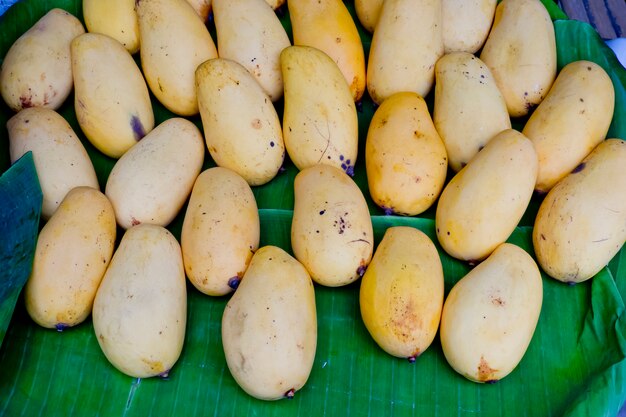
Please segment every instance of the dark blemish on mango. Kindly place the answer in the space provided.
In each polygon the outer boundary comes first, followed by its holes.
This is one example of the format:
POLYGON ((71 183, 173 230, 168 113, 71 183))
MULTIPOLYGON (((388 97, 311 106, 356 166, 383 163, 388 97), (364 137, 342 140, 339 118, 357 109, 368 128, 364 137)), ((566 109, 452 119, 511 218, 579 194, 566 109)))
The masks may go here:
POLYGON ((238 287, 240 283, 241 279, 239 276, 233 276, 235 277, 231 277, 228 281, 228 285, 231 289, 236 290, 238 287))
POLYGON ((487 382, 488 381, 494 381, 494 379, 490 377, 497 371, 497 370, 490 367, 487 362, 484 358, 482 355, 478 366, 478 377, 479 381, 487 382))
POLYGON ((587 70, 590 71, 592 70, 592 67, 591 66, 587 66, 587 70))
POLYGON ((142 139, 145 135, 146 134, 143 126, 140 119, 136 116, 134 114, 131 118, 131 120, 130 124, 134 134, 135 139, 138 141, 142 139))
POLYGON ((538 104, 527 102, 525 105, 526 110, 529 112, 533 110, 537 105, 538 104))
POLYGON ((580 103, 581 102, 584 102, 584 99, 583 98, 579 98, 580 103))
POLYGON ((274 147, 275 145, 276 144, 272 141, 270 141, 270 147, 274 147))
POLYGON ((339 159, 340 161, 344 161, 344 156, 343 155, 339 155, 339 159))
POLYGON ((284 395, 285 398, 290 399, 290 400, 294 398, 295 394, 295 390, 296 389, 292 388, 291 389, 287 391, 284 395))
POLYGON ((20 95, 20 104, 22 108, 29 108, 34 106, 32 102, 32 96, 26 96, 22 95, 21 97, 20 95))
POLYGON ((135 218, 133 217, 131 217, 131 225, 134 226, 139 225, 141 222, 135 218))
POLYGON ((581 162, 572 172, 573 174, 581 172, 586 166, 586 164, 585 162, 581 162))
POLYGON ((61 332, 70 327, 68 324, 63 323, 59 323, 55 325, 56 330, 59 332, 61 332))
POLYGON ((447 231, 447 235, 450 236, 451 232, 450 234, 450 231, 447 231))
POLYGON ((545 241, 546 239, 545 235, 544 234, 540 234, 541 239, 545 241))
POLYGON ((480 145, 478 149, 479 153, 484 147, 484 145, 480 145))
POLYGON ((262 124, 260 119, 256 118, 257 119, 252 120, 251 124, 253 128, 258 130, 259 129, 262 127, 262 124))
POLYGON ((492 304, 496 305, 497 306, 504 306, 505 304, 504 300, 503 300, 499 297, 495 298, 492 298, 492 304))
POLYGON ((342 38, 338 37, 335 39, 336 43, 341 43, 341 39, 342 38))
POLYGON ((319 213, 319 215, 323 215, 324 214, 326 210, 321 210, 319 213))
POLYGON ((365 274, 367 267, 366 265, 361 264, 357 269, 357 274, 359 277, 363 277, 364 273, 365 274))

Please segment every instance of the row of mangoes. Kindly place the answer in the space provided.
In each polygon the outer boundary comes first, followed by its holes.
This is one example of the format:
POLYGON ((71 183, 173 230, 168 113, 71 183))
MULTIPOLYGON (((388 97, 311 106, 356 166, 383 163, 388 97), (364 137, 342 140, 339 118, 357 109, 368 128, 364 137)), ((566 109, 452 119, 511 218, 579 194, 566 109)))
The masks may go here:
MULTIPOLYGON (((51 199, 45 181, 54 189, 63 184, 59 176, 96 179, 83 147, 69 127, 55 111, 38 108, 22 110, 9 123, 12 160, 33 149, 44 190, 44 217, 52 216, 40 235, 33 276, 27 287, 27 307, 36 322, 61 329, 90 314, 63 306, 60 320, 58 307, 71 295, 90 307, 94 298, 94 327, 104 354, 122 371, 135 376, 166 374, 179 356, 184 336, 184 275, 201 291, 219 296, 239 287, 224 313, 223 338, 229 368, 242 387, 259 398, 290 396, 306 382, 315 350, 315 318, 311 278, 322 285, 344 285, 362 277, 362 316, 374 339, 389 353, 412 359, 428 347, 438 328, 444 299, 417 291, 416 283, 430 279, 442 287, 443 277, 429 261, 417 262, 430 248, 406 256, 412 263, 401 261, 397 252, 372 258, 374 245, 368 209, 361 192, 347 174, 353 173, 358 142, 354 101, 359 95, 358 83, 346 83, 339 60, 313 47, 284 46, 272 57, 283 86, 274 94, 262 83, 258 51, 249 57, 252 69, 226 59, 151 61, 153 55, 172 56, 196 43, 160 38, 189 26, 206 36, 183 1, 143 0, 137 6, 143 71, 149 88, 164 105, 179 115, 200 111, 207 148, 218 165, 230 168, 231 186, 200 173, 204 154, 201 132, 184 118, 170 119, 155 128, 148 91, 138 67, 121 44, 106 36, 77 33, 70 39, 75 106, 82 132, 104 153, 119 158, 107 182, 106 195, 81 197, 97 205, 92 211, 71 200, 97 191, 72 184, 51 199), (295 259, 275 248, 258 250, 258 213, 249 187, 270 181, 279 169, 286 151, 301 173, 296 177, 292 245, 295 259), (90 287, 51 285, 53 278, 34 278, 59 274, 54 266, 82 266, 81 274, 95 276, 90 287), (191 193, 179 246, 164 228, 182 207, 191 193), (181 278, 150 289, 124 280, 126 276, 162 275, 181 278), (304 271, 309 278, 282 290, 283 282, 260 289, 254 276, 275 280, 304 271), (65 170, 84 166, 70 175, 38 163, 41 154, 57 156, 65 170), (66 260, 68 244, 61 236, 73 235, 84 255, 66 260), (285 106, 282 129, 272 102, 284 92, 285 106), (170 70, 183 70, 171 80, 192 79, 192 90, 166 80, 170 70), (113 257, 115 221, 127 230, 113 257), (220 262, 230 267, 209 280, 207 272, 220 262), (143 346, 138 356, 129 356, 129 343, 143 346), (186 90, 194 95, 192 100, 171 99, 186 90), (407 280, 402 294, 397 293, 397 276, 407 280), (428 326, 417 326, 415 317, 429 316, 428 326), (292 266, 291 272, 276 267, 273 259, 292 266), (117 80, 124 85, 112 91, 110 80, 117 80), (139 305, 129 321, 128 306, 139 305), (151 302, 170 313, 153 311, 151 302), (67 145, 63 151, 48 138, 67 145), (117 121, 106 117, 120 110, 117 121), (381 305, 394 305, 386 314, 381 305), (177 105, 185 102, 198 110, 177 105)), ((533 51, 542 61, 536 78, 527 71, 504 84, 484 45, 482 59, 462 51, 433 60, 407 61, 400 68, 421 73, 384 72, 412 46, 388 44, 400 28, 410 28, 414 21, 398 23, 395 17, 416 17, 404 2, 385 1, 370 53, 367 91, 380 104, 369 128, 365 161, 371 198, 390 213, 415 216, 437 201, 437 235, 442 247, 456 258, 483 262, 465 280, 487 284, 463 284, 451 292, 441 319, 442 347, 453 368, 471 379, 484 382, 502 378, 519 362, 532 336, 542 302, 535 262, 518 248, 503 244, 522 217, 534 188, 545 192, 577 166, 547 198, 551 207, 540 210, 535 229, 535 249, 544 270, 564 281, 577 282, 593 276, 625 242, 623 198, 620 170, 624 163, 623 140, 607 140, 584 163, 580 161, 604 138, 613 114, 613 86, 600 66, 582 61, 565 67, 550 90, 556 72, 550 21, 539 1, 503 2, 493 27, 494 39, 520 36, 507 25, 525 18, 541 27, 537 41, 549 47, 533 51), (523 313, 525 327, 510 321, 497 331, 513 338, 487 347, 477 341, 474 353, 465 348, 466 332, 481 325, 481 297, 500 312, 523 313), (420 78, 426 95, 436 77, 435 110, 432 120, 423 99, 404 82, 420 78), (521 133, 510 130, 510 117, 526 112, 545 97, 521 133), (588 228, 589 214, 600 200, 609 207, 607 215, 588 228), (485 271, 492 265, 513 265, 505 274, 511 282, 485 271), (448 161, 457 174, 444 189, 448 161), (516 279, 523 280, 526 290, 511 294, 516 279), (504 359, 492 356, 502 346, 510 348, 504 359), (474 140, 467 137, 484 129, 492 129, 474 140), (610 188, 601 185, 606 177, 615 178, 610 188)), ((35 107, 32 83, 28 95, 11 87, 21 70, 11 66, 24 61, 26 47, 16 47, 3 63, 2 92, 14 93, 22 107, 35 107)), ((279 21, 263 1, 222 2, 222 7, 244 4, 273 22, 279 21)), ((219 21, 225 22, 219 1, 213 3, 220 55, 228 50, 219 21)), ((398 248, 428 247, 392 230, 387 241, 399 240, 398 248)), ((435 22, 426 38, 430 53, 437 33, 436 6, 424 1, 435 22)), ((29 37, 47 39, 54 22, 44 21, 29 37)), ((299 3, 289 2, 295 40, 299 3)), ((55 11, 49 19, 73 20, 66 12, 55 11)), ((348 43, 344 35, 332 38, 337 46, 348 43)), ((343 11, 341 1, 323 3, 343 11)), ((492 40, 493 52, 505 48, 492 40)), ((390 242, 378 246, 384 255, 390 242)), ((259 42, 258 32, 246 42, 259 42)))

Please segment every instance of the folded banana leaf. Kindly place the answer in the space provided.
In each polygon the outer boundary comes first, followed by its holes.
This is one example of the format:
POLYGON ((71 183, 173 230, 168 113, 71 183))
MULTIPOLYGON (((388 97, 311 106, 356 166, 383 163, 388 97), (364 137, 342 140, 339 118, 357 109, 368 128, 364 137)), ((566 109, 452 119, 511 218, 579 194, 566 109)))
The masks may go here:
MULTIPOLYGON (((229 297, 207 297, 189 285, 187 334, 182 355, 167 379, 132 379, 111 367, 100 350, 90 321, 60 333, 38 327, 27 315, 21 298, 16 304, 0 354, 0 415, 84 416, 243 415, 285 416, 335 415, 358 416, 402 415, 425 416, 615 416, 626 396, 626 320, 623 316, 626 290, 626 250, 622 249, 606 268, 589 281, 570 287, 543 275, 544 301, 538 326, 528 350, 520 364, 509 376, 494 384, 474 384, 454 372, 444 359, 438 338, 414 363, 388 356, 372 341, 361 320, 358 302, 359 282, 340 288, 315 287, 318 318, 318 346, 312 373, 305 387, 292 399, 266 403, 244 394, 228 371, 221 343, 221 316, 229 297)), ((616 89, 616 110, 609 136, 626 138, 626 72, 590 26, 579 22, 556 20, 555 24, 559 68, 574 60, 587 59, 600 64, 610 74, 616 89)), ((293 179, 298 170, 288 161, 283 172, 268 184, 254 189, 261 218, 261 245, 275 244, 290 252, 290 230, 293 202, 293 179)), ((388 226, 407 225, 423 230, 436 243, 433 208, 418 217, 387 216, 370 200, 362 157, 366 134, 375 106, 366 95, 359 111, 360 158, 353 177, 368 199, 377 243, 388 226)), ((0 57, 4 56, 15 39, 52 7, 62 7, 82 19, 80 0, 24 0, 15 5, 0 20, 0 57)), ((84 138, 77 123, 71 97, 59 111, 83 140, 96 169, 102 187, 115 161, 100 154, 84 138)), ((536 196, 509 241, 533 254, 531 235, 533 220, 542 198, 536 196)), ((471 267, 450 257, 437 245, 444 268, 446 293, 471 267)), ((9 167, 7 132, 0 129, 0 172, 9 167)), ((567 18, 551 0, 544 0, 553 20, 567 18)), ((174 116, 153 100, 157 123, 174 116)), ((185 208, 169 227, 179 237, 185 208)), ((0 104, 0 123, 4 124, 12 112, 0 104)), ((368 50, 372 36, 360 29, 364 47, 368 50)), ((12 262, 2 262, 0 271, 9 271, 16 267, 12 262)), ((290 35, 287 9, 281 18, 290 35)), ((201 128, 199 116, 190 119, 201 128)), ((204 167, 215 165, 208 156, 204 167)), ((353 3, 348 2, 349 9, 355 17, 353 3)), ((517 120, 515 126, 522 127, 524 120, 517 120)), ((426 99, 432 105, 432 95, 426 99)))

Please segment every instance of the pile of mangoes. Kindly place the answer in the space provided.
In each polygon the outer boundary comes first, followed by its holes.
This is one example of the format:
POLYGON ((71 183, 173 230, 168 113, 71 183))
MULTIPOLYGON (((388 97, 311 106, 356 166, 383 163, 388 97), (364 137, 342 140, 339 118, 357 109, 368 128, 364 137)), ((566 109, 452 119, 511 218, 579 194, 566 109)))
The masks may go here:
POLYGON ((557 280, 575 284, 595 276, 626 242, 626 141, 606 138, 614 109, 614 87, 604 69, 589 61, 572 62, 557 73, 554 27, 540 0, 368 0, 356 0, 357 23, 341 0, 291 0, 287 3, 294 45, 273 9, 285 7, 280 0, 82 0, 85 26, 68 12, 53 8, 15 42, 2 62, 0 86, 3 99, 16 113, 7 124, 12 162, 32 150, 43 193, 43 220, 31 276, 24 291, 27 311, 39 325, 60 330, 82 323, 92 313, 95 335, 107 359, 123 373, 141 378, 167 374, 179 358, 185 340, 187 280, 208 297, 232 294, 222 317, 222 338, 227 364, 237 383, 250 395, 267 400, 292 397, 306 383, 315 357, 317 330, 314 284, 338 287, 360 280, 361 319, 374 340, 389 354, 413 361, 430 346, 438 330, 446 359, 455 370, 474 382, 494 382, 508 375, 522 359, 537 325, 543 300, 541 271, 533 258, 522 249, 506 242, 524 214, 534 192, 547 193, 537 215, 533 233, 534 250, 541 269, 557 280), (252 188, 270 182, 279 173, 287 156, 296 167, 291 235, 292 255, 275 246, 260 247, 260 220, 252 188), (389 227, 381 242, 375 242, 367 199, 352 178, 357 158, 365 167, 370 198, 388 214, 417 216, 436 204, 436 235, 441 248, 454 257, 477 265, 445 295, 443 269, 435 244, 423 233, 412 227, 389 227), (91 161, 77 134, 56 111, 73 92, 75 114, 84 136, 102 153, 116 160, 102 193, 91 161), (359 155, 357 104, 366 91, 378 106, 367 131, 364 155, 359 155), (150 94, 177 116, 155 125, 150 94), (180 242, 165 228, 185 209, 180 242), (357 24, 374 33, 367 62, 357 24), (521 132, 512 129, 511 119, 531 114, 521 132), (434 109, 432 117, 424 99, 434 89, 434 109), (217 44, 206 26, 210 15, 214 20, 217 44), (202 170, 207 151, 217 167, 202 170), (273 103, 283 98, 282 121, 273 103), (202 130, 188 119, 200 113, 202 130), (116 247, 118 229, 124 233, 116 247))

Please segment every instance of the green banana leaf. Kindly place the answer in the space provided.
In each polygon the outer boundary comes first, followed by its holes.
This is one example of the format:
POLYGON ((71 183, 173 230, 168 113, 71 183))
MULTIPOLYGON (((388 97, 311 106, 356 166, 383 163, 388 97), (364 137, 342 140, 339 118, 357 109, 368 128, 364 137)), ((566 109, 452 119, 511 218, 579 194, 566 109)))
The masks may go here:
MULTIPOLYGON (((570 287, 543 275, 544 301, 538 326, 524 359, 510 375, 495 384, 474 384, 454 372, 444 359, 438 337, 414 364, 387 355, 372 341, 361 320, 358 302, 359 282, 340 288, 315 287, 318 318, 318 346, 310 379, 294 399, 267 403, 248 396, 237 385, 227 369, 221 343, 221 316, 229 297, 207 297, 189 286, 187 335, 182 355, 167 379, 132 379, 111 367, 100 350, 90 321, 61 333, 37 327, 27 315, 21 298, 17 303, 0 354, 0 415, 84 416, 245 415, 282 416, 338 415, 355 416, 409 415, 416 416, 615 416, 626 397, 626 322, 623 317, 626 288, 626 250, 622 249, 606 268, 589 281, 570 287)), ((572 60, 589 59, 603 66, 613 80, 616 91, 616 111, 609 135, 626 139, 626 72, 590 26, 578 22, 555 21, 559 69, 572 60)), ((254 189, 261 219, 261 245, 273 244, 290 251, 290 230, 293 202, 293 179, 298 170, 288 161, 283 172, 269 184, 254 189)), ((438 247, 444 269, 446 293, 471 267, 452 258, 438 246, 434 231, 434 209, 414 218, 387 216, 370 200, 361 151, 354 178, 368 199, 377 243, 388 226, 408 225, 426 232, 438 247)), ((12 7, 0 20, 0 58, 15 40, 51 7, 62 7, 82 19, 81 0, 25 0, 12 7)), ((96 169, 102 187, 115 161, 100 154, 84 138, 77 123, 71 97, 59 111, 83 140, 96 169)), ((542 197, 536 196, 509 241, 533 254, 531 235, 533 220, 542 197)), ((375 107, 366 95, 359 111, 360 147, 362 152, 369 122, 375 107)), ((0 130, 0 172, 9 167, 7 130, 0 130)), ((551 0, 544 0, 553 20, 567 18, 551 0)), ((153 99, 157 122, 173 116, 153 99)), ((184 209, 169 227, 179 237, 184 209)), ((3 125, 13 113, 1 103, 0 121, 3 125)), ((359 27, 364 46, 367 52, 372 37, 359 27)), ((287 9, 281 18, 290 34, 287 9)), ((15 267, 12 263, 1 263, 2 272, 15 267)), ((215 165, 208 156, 204 167, 215 165)), ((515 120, 516 126, 522 127, 525 120, 515 120)), ((201 127, 199 117, 190 119, 201 127)), ((354 17, 354 5, 347 3, 354 17)), ((426 99, 432 107, 432 95, 426 99)))

